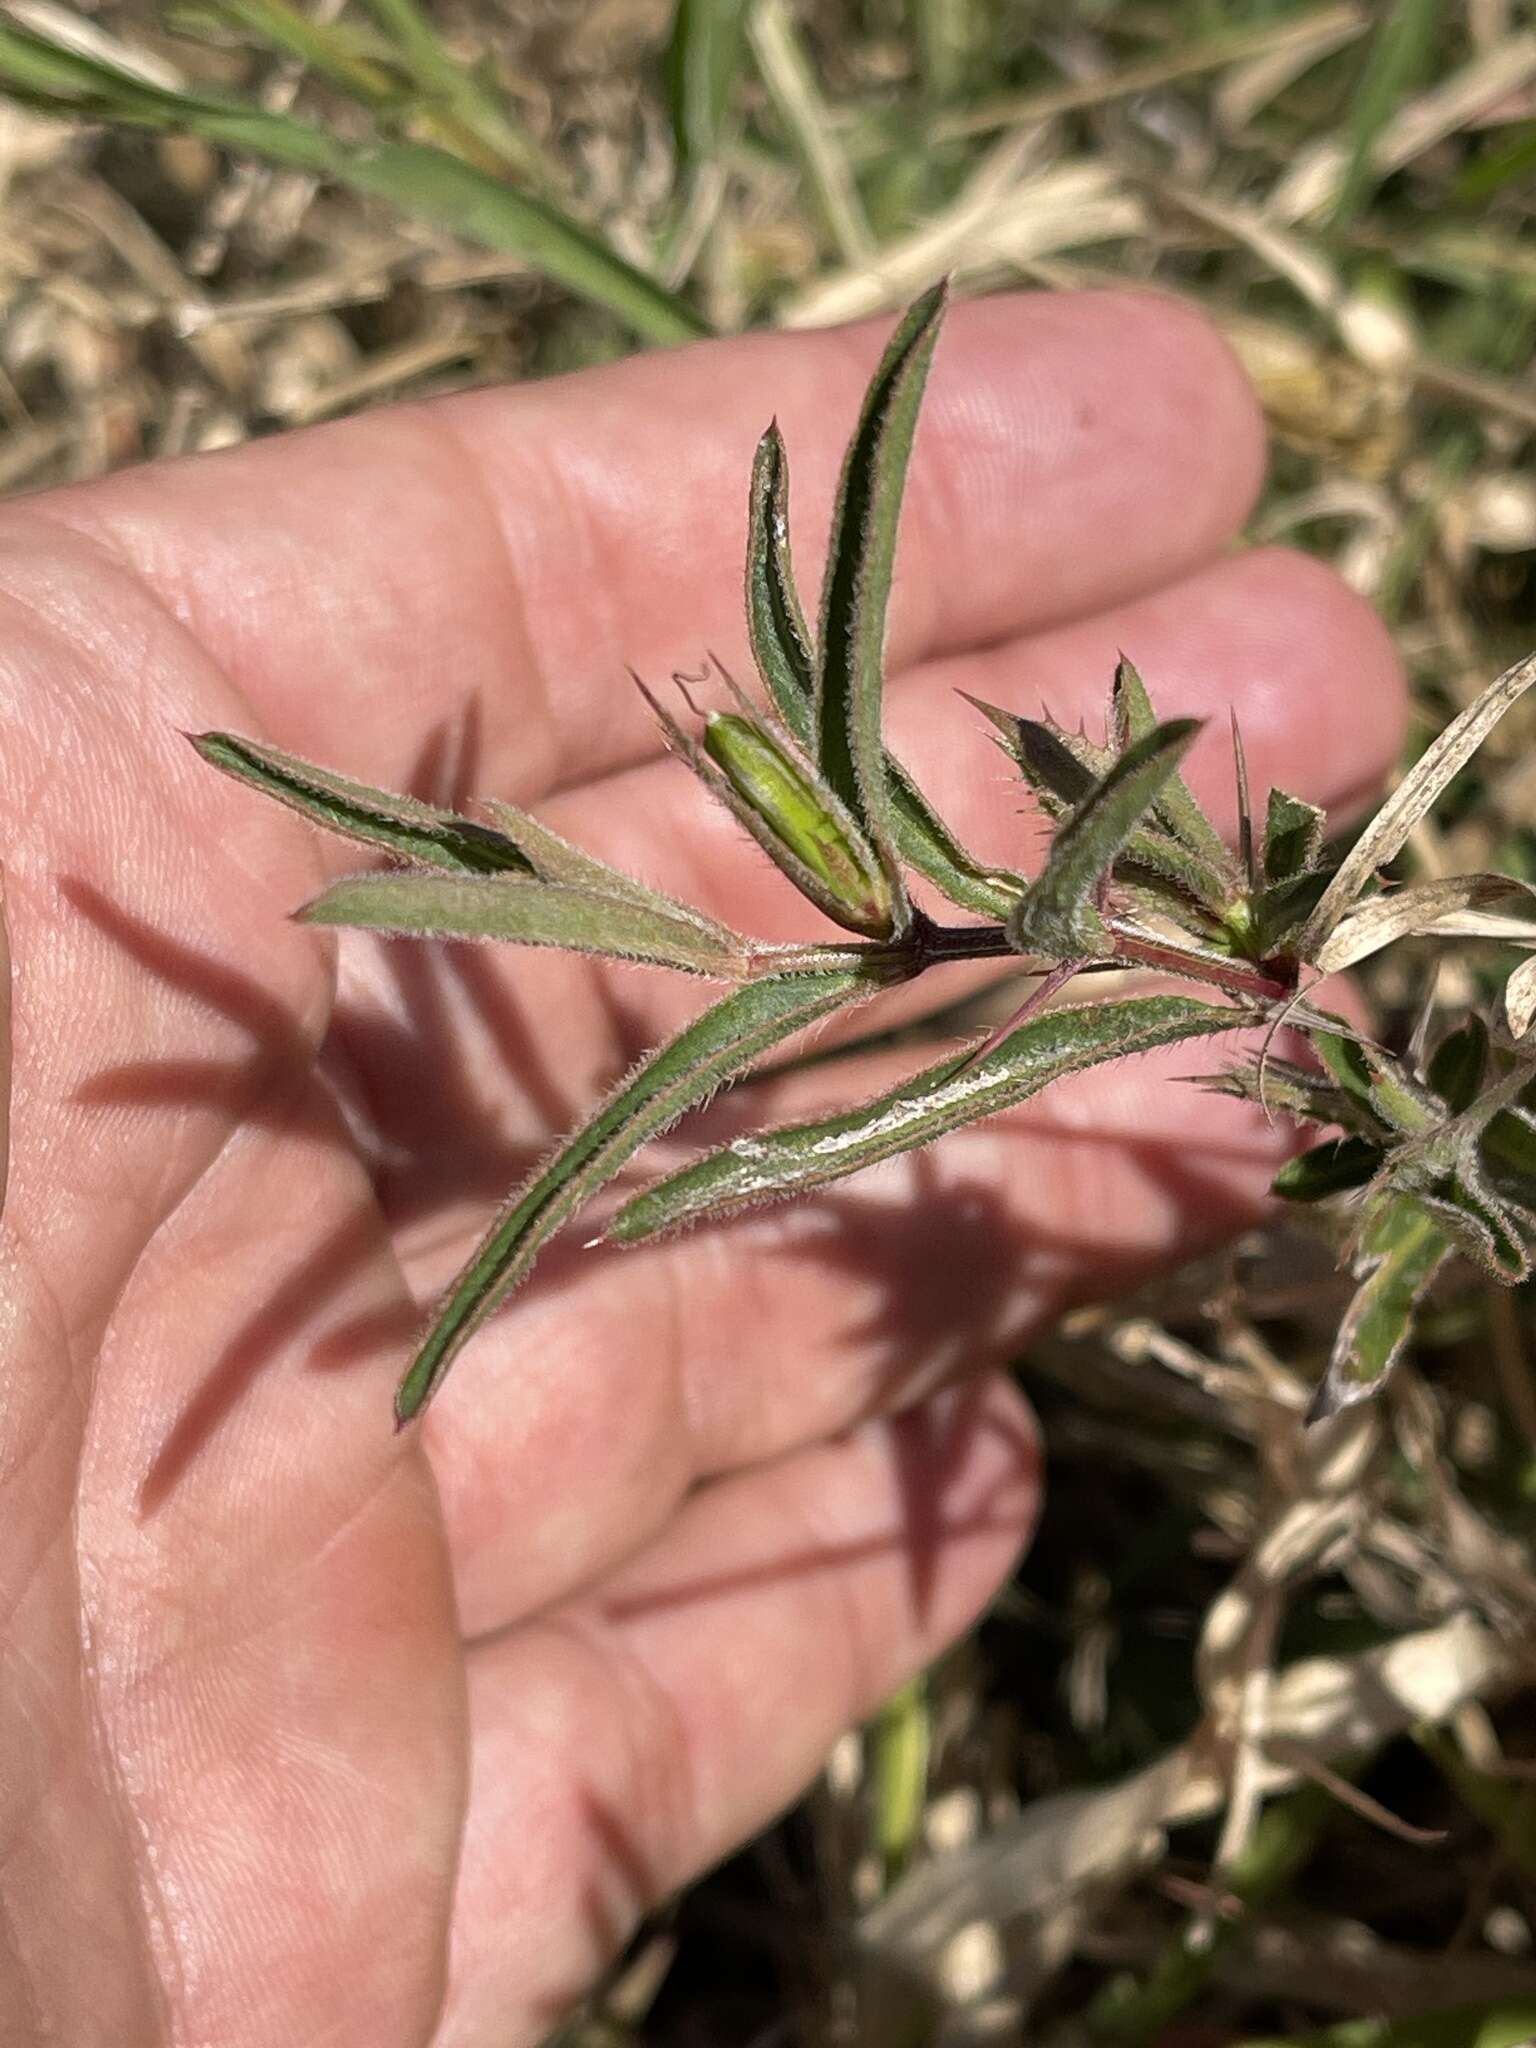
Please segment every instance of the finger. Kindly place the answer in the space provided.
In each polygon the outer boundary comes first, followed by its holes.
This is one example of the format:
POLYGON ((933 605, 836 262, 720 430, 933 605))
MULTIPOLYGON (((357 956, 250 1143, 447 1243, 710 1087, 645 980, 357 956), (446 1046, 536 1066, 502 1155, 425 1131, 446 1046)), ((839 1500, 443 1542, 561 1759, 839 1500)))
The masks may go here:
POLYGON ((464 1710, 460 1646, 433 1486, 415 1447, 391 1433, 388 1397, 395 1359, 376 1338, 339 1355, 319 1341, 332 1318, 377 1329, 401 1285, 371 1193, 323 1090, 308 1076, 233 1138, 148 1245, 118 1301, 102 1347, 69 1551, 79 1564, 97 1764, 134 1851, 177 2038, 202 2041, 428 2038, 441 1990, 448 1896, 464 1787, 464 1710))
MULTIPOLYGON (((497 1627, 574 1587, 657 1530, 698 1480, 819 1439, 873 1413, 899 1409, 961 1371, 1005 1362, 1070 1305, 1133 1285, 1217 1243, 1262 1215, 1269 1181, 1292 1141, 1248 1105, 1183 1086, 1178 1077, 1220 1070, 1242 1043, 1203 1040, 1062 1082, 1024 1109, 953 1134, 929 1152, 896 1159, 804 1200, 633 1251, 556 1249, 530 1284, 482 1335, 422 1425, 448 1519, 461 1615, 470 1633, 497 1627)), ((812 1069, 726 1103, 754 1128, 861 1100, 935 1056, 932 1047, 812 1069)), ((426 1279, 442 1281, 465 1247, 450 1244, 426 1279)))
POLYGON ((594 1593, 471 1653, 471 1784, 441 2048, 540 2039, 624 1940, 639 1915, 761 1825, 805 1785, 840 1732, 869 1713, 971 1619, 1008 1569, 1035 1519, 1039 1484, 1036 1439, 1020 1400, 996 1380, 903 1419, 726 1482, 698 1496, 654 1545, 594 1593))
MULTIPOLYGON (((512 390, 484 392, 319 428, 189 463, 134 472, 47 499, 46 512, 98 536, 135 567, 247 692, 277 742, 364 778, 394 784, 411 772, 434 723, 471 713, 480 720, 479 787, 520 800, 658 750, 653 726, 624 678, 627 663, 663 673, 711 646, 745 666, 741 595, 748 476, 755 440, 776 411, 794 463, 794 521, 811 609, 840 455, 890 323, 815 334, 746 336, 512 390)), ((1185 306, 1147 293, 1005 296, 956 307, 935 367, 914 462, 897 577, 892 646, 896 665, 1090 611, 1183 573, 1224 546, 1251 505, 1262 463, 1262 431, 1252 394, 1215 329, 1185 306)))
MULTIPOLYGON (((1392 642, 1374 612, 1329 571, 1303 555, 1271 549, 1223 561, 1168 589, 1097 618, 919 669, 893 693, 892 725, 900 751, 968 844, 1003 865, 1036 865, 1045 836, 1017 775, 956 687, 1024 711, 1047 703, 1063 722, 1102 732, 1107 683, 1119 648, 1138 660, 1161 712, 1208 718, 1190 773, 1226 825, 1235 824, 1228 707, 1239 713, 1256 801, 1262 806, 1271 780, 1331 809, 1348 807, 1386 775, 1400 743, 1406 701, 1392 642)), ((699 985, 679 977, 487 947, 426 959, 419 945, 377 945, 355 935, 342 942, 344 993, 338 1021, 349 1054, 410 1157, 403 1195, 414 1201, 438 1171, 464 1188, 467 1160, 485 1156, 489 1133, 535 1152, 549 1131, 571 1124, 647 1046, 677 1029, 703 1005, 699 985), (457 1107, 447 1100, 437 1059, 431 1089, 401 1089, 403 985, 419 1018, 428 995, 443 1006, 442 1032, 465 1049, 457 1107)), ((551 803, 550 822, 604 857, 767 940, 812 939, 832 932, 678 762, 652 763, 551 803)), ((962 995, 967 978, 949 969, 881 1002, 889 1022, 962 995)), ((495 1159, 486 1157, 488 1200, 497 1198, 495 1159)), ((867 1031, 874 1013, 857 1011, 847 1028, 867 1031)))

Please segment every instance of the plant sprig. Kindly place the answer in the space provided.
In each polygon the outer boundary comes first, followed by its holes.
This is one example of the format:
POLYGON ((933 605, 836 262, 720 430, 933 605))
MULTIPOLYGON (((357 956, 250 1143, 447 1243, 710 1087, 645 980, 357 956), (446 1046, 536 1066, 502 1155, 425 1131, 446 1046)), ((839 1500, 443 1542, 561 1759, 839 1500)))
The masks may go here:
POLYGON ((1281 1170, 1275 1191, 1293 1200, 1355 1205, 1348 1255, 1358 1284, 1315 1403, 1321 1415, 1375 1391, 1403 1349, 1417 1305, 1444 1262, 1459 1254, 1505 1284, 1525 1277, 1536 1216, 1536 971, 1517 969, 1497 1033, 1472 1019, 1421 1062, 1366 1043, 1306 1000, 1311 982, 1402 938, 1493 937, 1536 946, 1534 892, 1496 874, 1385 888, 1377 876, 1493 725, 1536 678, 1536 656, 1508 670, 1437 739, 1343 858, 1329 857, 1323 813, 1295 796, 1271 790, 1260 832, 1243 804, 1241 857, 1230 852, 1180 773, 1198 722, 1159 722, 1141 675, 1123 658, 1113 679, 1102 744, 1043 719, 980 705, 1054 833, 1035 880, 973 857, 883 742, 886 627, 906 478, 947 298, 941 286, 912 306, 880 359, 845 459, 815 633, 798 593, 788 536, 789 457, 775 425, 760 442, 749 489, 745 619, 767 704, 753 703, 716 668, 732 707, 696 709, 683 677, 678 715, 651 697, 668 744, 844 939, 771 946, 633 880, 501 802, 482 821, 371 788, 248 739, 204 733, 193 744, 217 768, 397 865, 338 880, 299 914, 305 921, 399 935, 495 939, 659 965, 728 983, 728 992, 644 1060, 514 1193, 438 1309, 395 1399, 401 1424, 420 1414, 466 1342, 528 1274, 543 1246, 617 1176, 640 1147, 805 1030, 958 960, 1010 960, 1041 980, 1008 1026, 869 1102, 814 1121, 740 1137, 648 1186, 620 1207, 606 1234, 629 1244, 822 1185, 1023 1102, 1065 1075, 1160 1045, 1288 1022, 1312 1043, 1318 1066, 1267 1058, 1211 1082, 1334 1132, 1281 1170), (1079 972, 1127 968, 1168 973, 1198 990, 1049 1008, 1047 1000, 1079 972), (944 923, 913 896, 909 875, 969 921, 944 923))

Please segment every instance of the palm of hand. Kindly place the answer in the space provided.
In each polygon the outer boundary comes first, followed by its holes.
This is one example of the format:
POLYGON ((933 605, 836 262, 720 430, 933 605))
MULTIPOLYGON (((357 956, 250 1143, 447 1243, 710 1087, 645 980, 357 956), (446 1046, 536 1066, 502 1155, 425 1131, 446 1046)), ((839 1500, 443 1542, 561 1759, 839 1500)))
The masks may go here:
MULTIPOLYGON (((537 800, 569 836, 770 938, 804 935, 803 911, 664 762, 618 674, 736 648, 741 496, 766 391, 803 461, 799 510, 823 527, 834 459, 880 337, 753 340, 356 424, 10 508, 5 517, 8 731, 0 788, 16 980, 14 1166, 3 1248, 8 1363, 0 1447, 8 1514, 0 1752, 0 2007, 69 2042, 505 2042, 542 2032, 645 1907, 789 1799, 833 1736, 960 1628, 1007 1566, 1034 1512, 1036 1459, 1026 1419, 993 1368, 1052 1307, 1202 1242, 1253 1212, 1276 1145, 1238 1105, 1171 1094, 1155 1062, 1108 1074, 817 1207, 621 1258, 556 1257, 417 1433, 391 1435, 388 1396, 419 1310, 507 1182, 634 1054, 699 1003, 697 988, 540 957, 343 948, 285 922, 335 853, 196 763, 175 728, 244 729, 383 785, 404 786, 431 731, 479 717, 471 791, 537 800)), ((1391 757, 1399 700, 1390 654, 1366 612, 1311 565, 1278 554, 1215 561, 1254 488, 1257 440, 1250 406, 1218 345, 1188 316, 1150 300, 998 301, 959 314, 919 444, 897 591, 895 731, 953 818, 982 849, 1016 858, 1017 809, 940 684, 1093 711, 1116 644, 1131 645, 1169 709, 1242 704, 1250 758, 1318 801, 1348 801, 1391 757), (1312 736, 1336 674, 1352 685, 1326 754, 1312 736)), ((894 1053, 763 1088, 757 1117, 873 1089, 894 1053)))

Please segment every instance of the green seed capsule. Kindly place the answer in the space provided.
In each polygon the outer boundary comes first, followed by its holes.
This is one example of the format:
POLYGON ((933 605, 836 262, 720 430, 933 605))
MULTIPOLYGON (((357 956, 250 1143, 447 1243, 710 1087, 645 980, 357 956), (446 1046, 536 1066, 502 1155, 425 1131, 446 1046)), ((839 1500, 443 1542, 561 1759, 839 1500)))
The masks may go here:
POLYGON ((850 928, 875 937, 889 936, 895 919, 892 887, 876 856, 816 783, 765 731, 746 718, 733 713, 711 713, 707 719, 703 747, 744 804, 826 893, 821 907, 850 928))

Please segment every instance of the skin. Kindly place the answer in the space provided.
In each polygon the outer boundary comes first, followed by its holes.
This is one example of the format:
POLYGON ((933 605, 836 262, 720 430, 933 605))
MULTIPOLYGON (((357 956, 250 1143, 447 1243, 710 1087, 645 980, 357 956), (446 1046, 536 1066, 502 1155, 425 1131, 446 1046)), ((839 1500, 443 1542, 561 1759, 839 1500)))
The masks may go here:
MULTIPOLYGON (((747 672, 738 598, 750 452, 771 408, 791 447, 802 580, 813 589, 838 458, 883 328, 715 343, 543 385, 398 411, 7 506, 0 515, 0 822, 14 966, 13 1160, 1 1251, 0 2043, 505 2047, 539 2038, 653 1904, 789 1802, 835 1738, 969 1622, 1009 1570, 1036 1516, 1041 1452, 1000 1364, 1062 1304, 1124 1285, 1253 1221, 1285 1139, 1240 1105, 1175 1086, 1187 1051, 1114 1068, 805 1205, 625 1255, 563 1247, 464 1358, 423 1428, 394 1436, 389 1399, 423 1309, 513 1179, 637 1053, 706 999, 697 982, 544 956, 333 940, 286 915, 357 856, 202 766, 177 729, 235 728, 386 786, 509 796, 595 849, 770 938, 815 937, 818 921, 661 751, 623 666, 660 678, 711 648, 747 672)), ((1096 721, 1117 647, 1135 657, 1165 713, 1240 711, 1253 779, 1346 807, 1377 785, 1400 739, 1402 685, 1382 628, 1323 568, 1282 551, 1234 552, 1263 464, 1255 402, 1217 337, 1188 311, 1148 296, 998 299, 957 309, 938 356, 914 465, 894 600, 892 728, 957 828, 995 860, 1024 860, 1040 834, 955 689, 1096 721)), ((715 1108, 712 1134, 873 1092, 912 1056, 885 1052, 766 1084, 715 1108)), ((1225 782, 1222 739, 1206 735, 1190 774, 1208 792, 1225 782)))

